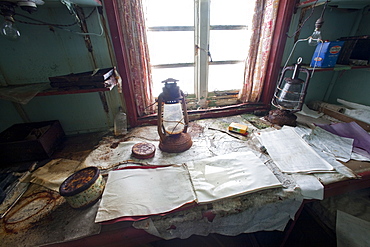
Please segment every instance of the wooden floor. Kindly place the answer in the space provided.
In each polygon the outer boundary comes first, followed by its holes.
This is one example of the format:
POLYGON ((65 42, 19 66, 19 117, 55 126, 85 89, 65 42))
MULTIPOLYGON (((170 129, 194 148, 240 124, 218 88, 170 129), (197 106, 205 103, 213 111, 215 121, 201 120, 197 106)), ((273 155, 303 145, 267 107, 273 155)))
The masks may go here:
MULTIPOLYGON (((283 233, 276 231, 272 232, 260 232, 252 234, 243 234, 233 237, 225 236, 217 234, 211 234, 206 237, 194 235, 187 239, 183 240, 179 239, 165 240, 154 242, 146 246, 157 247, 204 247, 271 247, 280 246, 283 238, 283 233)), ((289 238, 285 245, 287 247, 336 247, 336 241, 334 233, 321 224, 305 209, 304 209, 289 238)))

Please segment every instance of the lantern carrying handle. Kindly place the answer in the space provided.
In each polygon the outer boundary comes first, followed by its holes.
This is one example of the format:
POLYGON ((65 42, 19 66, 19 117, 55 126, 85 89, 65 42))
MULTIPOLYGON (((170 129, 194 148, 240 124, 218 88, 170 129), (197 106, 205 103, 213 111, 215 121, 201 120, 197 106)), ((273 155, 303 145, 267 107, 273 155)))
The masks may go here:
POLYGON ((161 93, 158 97, 158 107, 157 124, 157 130, 159 134, 161 140, 163 141, 165 137, 165 131, 164 127, 162 123, 163 119, 163 114, 162 110, 163 104, 163 94, 161 93))
MULTIPOLYGON (((301 108, 304 101, 309 81, 311 73, 310 72, 307 68, 304 68, 300 67, 300 63, 302 62, 302 58, 300 56, 297 60, 297 64, 293 66, 289 66, 284 68, 281 74, 281 77, 277 86, 277 88, 280 88, 284 79, 284 77, 285 73, 289 70, 293 70, 293 74, 292 79, 297 79, 299 74, 299 72, 305 73, 306 74, 306 78, 304 82, 304 87, 303 85, 302 90, 300 93, 299 105, 297 109, 286 109, 292 111, 299 111, 301 108)), ((281 108, 276 103, 275 101, 277 97, 276 92, 275 92, 271 102, 272 105, 278 108, 281 108)))

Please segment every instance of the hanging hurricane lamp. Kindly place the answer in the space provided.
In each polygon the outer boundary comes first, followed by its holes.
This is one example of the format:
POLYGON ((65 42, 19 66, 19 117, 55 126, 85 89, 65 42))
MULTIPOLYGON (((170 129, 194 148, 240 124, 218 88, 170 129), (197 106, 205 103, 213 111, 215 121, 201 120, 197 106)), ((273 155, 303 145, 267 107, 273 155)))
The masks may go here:
POLYGON ((301 67, 302 58, 299 57, 296 64, 293 66, 286 67, 282 72, 281 78, 278 84, 271 103, 278 109, 270 111, 267 119, 272 123, 280 125, 286 125, 295 126, 297 117, 293 113, 300 111, 302 108, 308 85, 310 76, 310 72, 306 69, 301 67), (303 80, 299 78, 300 71, 306 73, 306 78, 307 79, 303 80), (290 70, 293 71, 292 77, 284 77, 286 72, 290 70))
POLYGON ((157 126, 160 139, 159 147, 161 151, 172 153, 179 153, 188 150, 192 145, 192 141, 190 135, 187 131, 189 121, 186 106, 184 94, 177 85, 177 79, 169 78, 162 82, 164 85, 162 93, 158 96, 158 121, 157 126))

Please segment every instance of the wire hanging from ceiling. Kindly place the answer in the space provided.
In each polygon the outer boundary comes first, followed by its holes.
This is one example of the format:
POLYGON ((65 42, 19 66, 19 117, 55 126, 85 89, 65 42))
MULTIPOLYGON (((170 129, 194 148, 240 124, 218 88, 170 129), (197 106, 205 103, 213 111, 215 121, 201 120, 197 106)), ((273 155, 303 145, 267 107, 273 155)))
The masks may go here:
MULTIPOLYGON (((14 18, 17 22, 25 24, 34 25, 42 25, 49 26, 60 29, 61 30, 71 32, 80 35, 88 35, 103 36, 104 32, 101 21, 99 15, 100 14, 97 14, 99 26, 100 28, 100 33, 85 33, 79 32, 69 29, 65 27, 70 27, 78 24, 79 22, 77 19, 74 23, 66 24, 58 24, 46 22, 41 20, 18 13, 15 13, 14 16, 19 16, 26 19, 33 21, 33 22, 24 21, 19 19, 20 18, 14 18)), ((85 19, 86 20, 91 17, 94 12, 98 12, 96 6, 89 14, 85 19)))
POLYGON ((316 0, 311 9, 311 12, 309 16, 303 21, 292 35, 287 35, 288 38, 293 38, 299 31, 300 33, 300 31, 308 20, 310 19, 314 12, 314 10, 318 1, 319 0, 316 0))

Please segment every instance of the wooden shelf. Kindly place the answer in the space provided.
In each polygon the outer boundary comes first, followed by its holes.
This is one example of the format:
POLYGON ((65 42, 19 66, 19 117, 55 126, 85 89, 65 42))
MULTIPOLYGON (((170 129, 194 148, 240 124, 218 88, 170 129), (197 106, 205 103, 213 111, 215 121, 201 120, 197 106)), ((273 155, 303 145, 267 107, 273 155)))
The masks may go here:
POLYGON ((37 96, 42 96, 65 95, 86 93, 102 92, 111 91, 116 85, 111 85, 110 87, 102 88, 89 88, 79 89, 79 88, 61 89, 48 87, 46 90, 47 83, 42 83, 40 84, 33 84, 13 86, 0 87, 0 99, 5 100, 13 101, 19 103, 26 104, 33 98, 37 96))
POLYGON ((97 88, 79 89, 60 89, 54 88, 46 90, 37 94, 36 96, 46 96, 59 95, 78 94, 85 93, 102 92, 111 91, 114 87, 115 85, 110 86, 112 87, 102 88, 97 88))
POLYGON ((310 71, 314 70, 315 72, 330 71, 342 71, 346 70, 361 69, 370 69, 370 66, 362 66, 344 65, 336 65, 335 67, 327 68, 323 68, 317 67, 315 68, 307 66, 302 66, 302 68, 305 68, 309 70, 310 71))
MULTIPOLYGON (((91 7, 102 6, 102 2, 99 0, 70 0, 71 3, 78 5, 82 7, 91 7)), ((46 6, 53 5, 53 6, 57 4, 59 5, 57 6, 64 6, 61 2, 60 0, 44 0, 46 6)))
POLYGON ((316 5, 315 6, 321 5, 325 3, 325 0, 317 0, 319 1, 313 0, 307 0, 299 3, 297 3, 296 7, 301 8, 302 8, 314 5, 316 1, 316 5))
MULTIPOLYGON (((361 9, 368 5, 368 0, 332 0, 328 2, 328 6, 336 6, 340 8, 353 9, 361 9)), ((318 6, 325 4, 326 0, 307 0, 301 2, 296 5, 297 8, 303 8, 313 6, 313 5, 318 6)))

